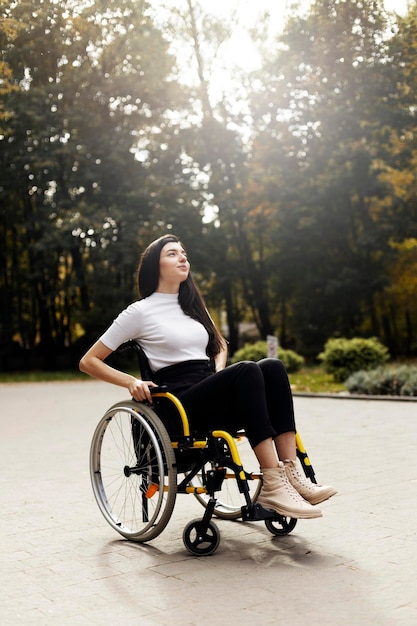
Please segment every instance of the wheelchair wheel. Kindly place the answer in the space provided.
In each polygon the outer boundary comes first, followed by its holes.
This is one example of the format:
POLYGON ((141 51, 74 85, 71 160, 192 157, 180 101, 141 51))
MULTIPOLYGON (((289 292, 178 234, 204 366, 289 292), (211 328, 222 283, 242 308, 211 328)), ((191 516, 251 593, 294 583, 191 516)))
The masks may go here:
POLYGON ((279 516, 279 519, 269 519, 265 520, 265 525, 269 532, 277 536, 284 536, 288 534, 293 530, 297 523, 297 519, 281 516, 279 516))
POLYGON ((183 533, 183 537, 184 545, 191 554, 195 556, 207 556, 213 553, 218 547, 220 540, 220 533, 216 525, 211 521, 209 522, 206 530, 203 530, 203 523, 201 519, 195 519, 186 526, 183 533))
MULTIPOLYGON (((242 505, 245 504, 243 496, 239 491, 236 478, 228 471, 229 478, 224 479, 221 491, 217 494, 218 498, 216 504, 213 515, 219 518, 233 520, 239 519, 242 515, 241 510, 242 505)), ((247 472, 247 467, 253 467, 255 457, 246 437, 242 437, 237 441, 237 445, 242 464, 247 472)), ((256 501, 262 486, 262 482, 260 478, 256 478, 247 481, 252 502, 256 501)), ((193 486, 202 486, 204 482, 203 472, 213 469, 212 464, 208 462, 203 469, 192 481, 193 486)), ((211 497, 207 494, 194 494, 198 501, 205 507, 211 497)))
POLYGON ((170 519, 176 499, 177 481, 175 458, 170 439, 163 424, 153 410, 147 406, 133 401, 125 401, 110 408, 98 424, 92 439, 90 454, 90 474, 94 495, 101 511, 107 521, 116 531, 129 540, 140 542, 148 541, 161 533, 170 519))

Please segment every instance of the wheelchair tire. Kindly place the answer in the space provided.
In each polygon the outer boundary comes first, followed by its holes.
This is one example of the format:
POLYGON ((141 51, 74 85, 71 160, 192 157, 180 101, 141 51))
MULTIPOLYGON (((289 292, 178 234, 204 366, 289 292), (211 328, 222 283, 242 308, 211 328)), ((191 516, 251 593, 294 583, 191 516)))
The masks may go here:
MULTIPOLYGON (((221 491, 219 492, 213 515, 221 519, 237 520, 242 516, 241 508, 244 503, 242 495, 239 491, 236 478, 232 477, 224 480, 221 491)), ((246 438, 242 437, 237 444, 243 467, 248 468, 254 461, 254 454, 246 438)), ((258 496, 262 486, 262 481, 260 477, 247 481, 252 502, 256 502, 258 496)), ((210 498, 208 494, 195 494, 195 497, 205 508, 210 498)), ((203 486, 204 482, 201 472, 192 481, 193 486, 203 486)), ((207 471, 212 469, 211 463, 207 463, 205 467, 207 471)))
POLYGON ((265 525, 269 532, 270 532, 276 536, 284 536, 289 534, 295 527, 297 522, 297 518, 292 518, 281 516, 280 515, 280 519, 269 519, 265 520, 265 525))
POLYGON ((183 533, 183 537, 184 545, 191 554, 195 556, 207 556, 213 554, 219 545, 220 539, 220 533, 216 525, 211 521, 209 522, 206 530, 203 530, 203 523, 201 519, 195 519, 187 524, 183 533))
POLYGON ((177 486, 177 475, 174 454, 169 436, 162 422, 152 409, 146 405, 129 400, 113 405, 105 414, 97 426, 92 439, 90 454, 90 475, 95 498, 100 509, 107 522, 120 534, 131 541, 144 542, 151 540, 162 532, 171 517, 176 498, 177 486))

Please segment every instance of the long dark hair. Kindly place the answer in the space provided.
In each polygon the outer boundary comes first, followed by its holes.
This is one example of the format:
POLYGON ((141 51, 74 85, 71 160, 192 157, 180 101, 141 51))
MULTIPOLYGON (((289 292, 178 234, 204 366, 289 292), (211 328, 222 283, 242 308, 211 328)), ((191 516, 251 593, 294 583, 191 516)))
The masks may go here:
MULTIPOLYGON (((207 348, 207 355, 212 358, 214 357, 221 351, 225 344, 225 340, 220 334, 209 315, 202 295, 190 271, 187 279, 180 284, 178 300, 183 312, 202 324, 209 334, 209 340, 207 348)), ((138 269, 138 288, 140 299, 146 298, 157 290, 159 279, 159 275, 160 255, 163 248, 169 242, 181 243, 178 237, 174 235, 164 235, 151 243, 142 254, 138 269)))

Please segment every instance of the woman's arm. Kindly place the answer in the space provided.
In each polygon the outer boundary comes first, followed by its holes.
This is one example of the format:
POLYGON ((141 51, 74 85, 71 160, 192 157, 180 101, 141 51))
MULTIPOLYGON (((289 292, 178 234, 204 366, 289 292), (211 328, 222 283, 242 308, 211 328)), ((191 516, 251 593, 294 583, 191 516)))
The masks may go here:
POLYGON ((221 350, 216 356, 214 360, 215 360, 216 372, 221 370, 225 368, 227 362, 228 350, 226 341, 224 341, 223 346, 221 350))
POLYGON ((94 378, 120 386, 128 389, 132 397, 137 401, 142 401, 146 400, 152 403, 152 397, 150 391, 150 387, 156 387, 157 385, 151 381, 142 381, 127 373, 115 369, 105 363, 105 360, 113 351, 107 347, 99 340, 90 348, 80 361, 79 367, 81 371, 88 374, 94 378))

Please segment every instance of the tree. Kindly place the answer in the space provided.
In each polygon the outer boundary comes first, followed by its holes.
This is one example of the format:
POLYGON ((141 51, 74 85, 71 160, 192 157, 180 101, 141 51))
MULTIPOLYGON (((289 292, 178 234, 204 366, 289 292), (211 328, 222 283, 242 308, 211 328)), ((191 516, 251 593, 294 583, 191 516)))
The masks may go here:
POLYGON ((266 194, 275 210, 279 227, 275 232, 281 244, 277 251, 277 271, 280 276, 279 284, 284 293, 292 293, 292 332, 311 353, 317 353, 326 338, 335 331, 349 335, 369 318, 371 332, 377 336, 380 332, 374 296, 384 288, 385 271, 392 252, 388 243, 393 228, 380 200, 387 194, 387 187, 379 177, 375 165, 381 149, 382 130, 392 119, 392 107, 396 102, 392 70, 387 66, 386 19, 377 1, 341 0, 337 2, 316 2, 307 17, 291 19, 275 57, 264 66, 258 77, 258 88, 253 100, 258 132, 255 148, 264 152, 263 161, 269 164, 265 177, 271 181, 266 194), (294 237, 282 236, 285 222, 295 230, 299 253, 294 259, 294 237), (279 270, 286 258, 294 260, 295 271, 288 272, 288 280, 279 270), (286 188, 288 165, 293 168, 291 189, 286 188), (275 146, 279 141, 284 147, 281 153, 275 146), (282 154, 278 161, 274 153, 282 154))
POLYGON ((151 210, 146 194, 146 168, 135 156, 135 150, 142 147, 143 134, 151 136, 165 110, 172 104, 173 90, 167 79, 172 66, 166 43, 147 17, 147 3, 127 0, 76 7, 73 3, 21 2, 8 6, 8 11, 22 26, 4 54, 19 89, 3 95, 3 103, 10 115, 7 131, 0 142, 2 213, 1 233, 6 253, 1 280, 6 300, 10 302, 13 315, 2 327, 3 342, 9 344, 16 336, 26 348, 32 348, 39 342, 45 363, 51 368, 58 347, 73 342, 77 322, 87 329, 109 323, 109 312, 119 308, 121 299, 129 301, 132 287, 132 255, 136 259, 138 224, 149 217, 151 210))
POLYGON ((381 314, 384 341, 392 356, 405 355, 409 357, 416 353, 417 343, 416 325, 417 321, 417 307, 415 295, 417 288, 417 239, 409 238, 398 244, 392 244, 398 251, 396 258, 389 270, 389 283, 380 296, 379 307, 381 314))
POLYGON ((176 140, 171 138, 171 151, 165 154, 170 159, 175 142, 180 156, 173 180, 176 184, 180 183, 183 191, 181 206, 175 205, 166 198, 166 205, 170 209, 162 211, 166 222, 179 232, 186 242, 193 262, 193 270, 197 271, 209 304, 216 307, 225 306, 230 346, 232 352, 238 348, 238 324, 241 316, 242 300, 238 286, 242 273, 242 265, 238 262, 241 237, 238 227, 239 202, 240 198, 238 190, 246 156, 240 134, 231 127, 236 118, 223 102, 219 102, 212 98, 211 71, 220 50, 232 35, 232 21, 226 22, 215 15, 213 11, 192 0, 187 0, 173 9, 167 22, 177 47, 183 46, 188 50, 187 61, 193 72, 188 78, 189 84, 183 91, 189 97, 183 111, 184 116, 176 140), (195 121, 191 125, 189 119, 191 114, 195 121), (187 198, 190 209, 186 210, 187 198))
POLYGON ((226 21, 198 0, 184 0, 162 15, 143 0, 99 1, 90 5, 22 0, 1 4, 0 39, 2 46, 0 105, 0 294, 7 305, 0 310, 2 352, 16 340, 33 356, 38 346, 47 367, 83 333, 89 343, 133 297, 136 256, 153 238, 172 230, 183 239, 211 310, 225 312, 232 353, 239 345, 239 321, 254 321, 261 337, 279 331, 281 344, 314 357, 331 334, 371 334, 385 337, 396 350, 410 352, 414 344, 415 310, 393 285, 404 285, 405 259, 411 259, 407 246, 416 233, 415 56, 415 7, 399 22, 389 22, 378 1, 348 0, 316 2, 304 16, 292 14, 283 34, 265 48, 263 35, 268 21, 253 36, 266 54, 259 72, 236 74, 241 83, 223 99, 211 77, 238 19, 237 12, 226 21), (180 77, 179 64, 187 56, 187 75, 180 77))

